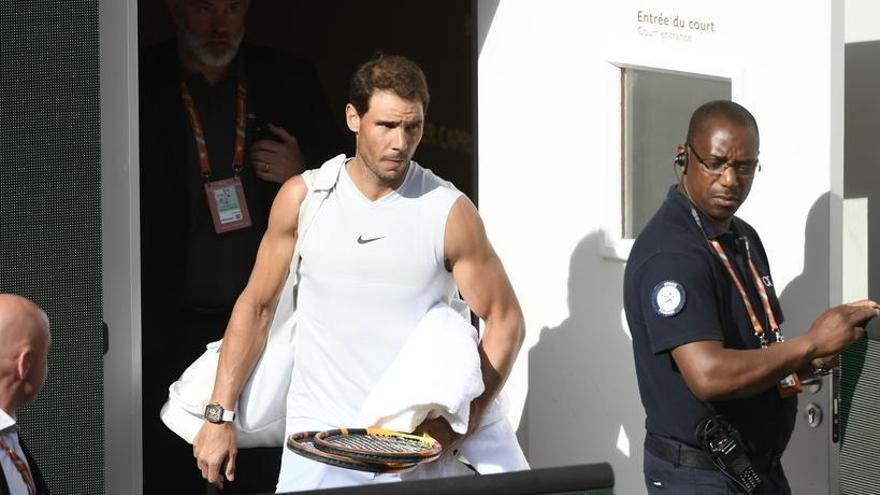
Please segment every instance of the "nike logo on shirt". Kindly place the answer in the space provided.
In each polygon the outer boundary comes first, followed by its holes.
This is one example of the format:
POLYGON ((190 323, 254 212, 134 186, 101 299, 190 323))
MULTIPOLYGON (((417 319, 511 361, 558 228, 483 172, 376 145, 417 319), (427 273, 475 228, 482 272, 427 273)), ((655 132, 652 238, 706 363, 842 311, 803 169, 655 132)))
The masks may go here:
POLYGON ((383 236, 371 238, 364 238, 363 235, 360 235, 357 240, 358 244, 365 244, 378 240, 385 238, 383 236))

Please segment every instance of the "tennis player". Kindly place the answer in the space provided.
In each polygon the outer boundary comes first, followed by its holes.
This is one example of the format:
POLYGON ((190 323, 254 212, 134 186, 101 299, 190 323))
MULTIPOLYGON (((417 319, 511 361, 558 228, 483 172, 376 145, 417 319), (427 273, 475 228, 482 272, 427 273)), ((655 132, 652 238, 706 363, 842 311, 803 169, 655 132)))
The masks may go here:
MULTIPOLYGON (((363 402, 420 319, 435 302, 448 299, 458 290, 475 313, 485 320, 485 330, 479 346, 485 392, 472 403, 470 426, 474 428, 505 382, 524 339, 522 312, 501 262, 488 241, 480 216, 467 196, 411 159, 422 137, 429 96, 425 75, 415 63, 401 56, 380 55, 362 65, 352 78, 345 119, 356 140, 356 155, 346 160, 334 189, 322 205, 301 246, 295 364, 288 401, 287 432, 352 426, 363 402)), ((267 339, 267 331, 294 252, 300 205, 308 191, 300 176, 287 180, 276 198, 249 283, 236 302, 225 336, 212 400, 214 421, 232 409, 267 339)), ((284 451, 277 492, 393 481, 396 475, 363 473, 325 465, 284 451)), ((236 440, 230 423, 206 421, 194 441, 194 454, 204 478, 218 487, 235 476, 236 440)), ((416 430, 430 433, 447 451, 462 440, 442 418, 425 422, 416 430)), ((433 366, 435 355, 424 366, 433 366)))

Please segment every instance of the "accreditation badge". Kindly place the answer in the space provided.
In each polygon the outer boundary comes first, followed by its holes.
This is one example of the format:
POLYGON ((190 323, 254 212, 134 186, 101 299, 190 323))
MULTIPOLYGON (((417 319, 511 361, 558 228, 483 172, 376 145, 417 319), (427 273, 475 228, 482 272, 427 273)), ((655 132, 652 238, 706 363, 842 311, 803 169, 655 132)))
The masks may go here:
POLYGON ((776 386, 781 397, 785 398, 797 395, 802 391, 802 385, 796 373, 792 373, 781 380, 776 386))
POLYGON ((249 213, 241 181, 238 176, 227 179, 209 182, 205 183, 205 190, 215 229, 218 234, 250 227, 252 223, 249 213))

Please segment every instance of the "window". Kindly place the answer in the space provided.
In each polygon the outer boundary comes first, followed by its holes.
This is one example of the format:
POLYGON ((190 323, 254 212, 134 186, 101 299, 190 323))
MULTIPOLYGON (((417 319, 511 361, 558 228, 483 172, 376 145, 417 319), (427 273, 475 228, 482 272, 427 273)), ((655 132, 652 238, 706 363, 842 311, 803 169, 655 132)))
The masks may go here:
POLYGON ((621 72, 622 96, 622 195, 622 238, 627 239, 635 238, 657 209, 665 197, 669 186, 678 181, 672 163, 677 145, 684 142, 690 117, 694 110, 706 101, 731 98, 731 84, 729 80, 706 76, 665 71, 629 68, 623 68, 621 72))

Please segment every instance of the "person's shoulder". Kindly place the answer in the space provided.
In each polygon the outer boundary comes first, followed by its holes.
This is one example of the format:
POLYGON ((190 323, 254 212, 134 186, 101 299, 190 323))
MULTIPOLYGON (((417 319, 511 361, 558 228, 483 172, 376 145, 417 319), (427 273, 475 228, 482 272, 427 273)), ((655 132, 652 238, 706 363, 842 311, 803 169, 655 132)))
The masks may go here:
POLYGON ((464 201, 470 202, 466 195, 456 188, 453 183, 440 177, 429 169, 419 165, 416 161, 411 161, 410 167, 412 167, 404 187, 400 189, 400 195, 413 199, 418 198, 424 208, 437 211, 440 215, 444 215, 458 203, 464 201))
POLYGON ((444 179, 428 168, 423 166, 412 159, 411 164, 413 168, 413 181, 422 185, 422 189, 431 190, 438 188, 442 188, 457 195, 462 194, 451 181, 444 179))
POLYGON ((659 251, 689 251, 695 246, 702 246, 702 239, 696 236, 688 223, 688 219, 668 201, 663 203, 656 213, 645 225, 635 239, 630 255, 631 258, 638 258, 659 251))
POLYGON ((626 272, 633 272, 653 263, 678 263, 679 261, 690 264, 703 262, 709 258, 709 253, 706 247, 706 241, 696 234, 679 212, 668 204, 664 204, 640 232, 634 242, 627 261, 626 272))
POLYGON ((298 175, 289 179, 282 184, 274 200, 274 205, 279 205, 286 210, 293 208, 297 210, 309 192, 309 188, 303 175, 298 175))
POLYGON ((739 217, 734 217, 733 221, 740 232, 752 238, 757 239, 761 239, 757 231, 753 226, 743 219, 739 217))
POLYGON ((760 251, 763 257, 766 259, 766 252, 761 237, 755 228, 750 224, 741 218, 739 217, 734 217, 735 226, 739 234, 747 237, 752 245, 756 246, 760 251))

